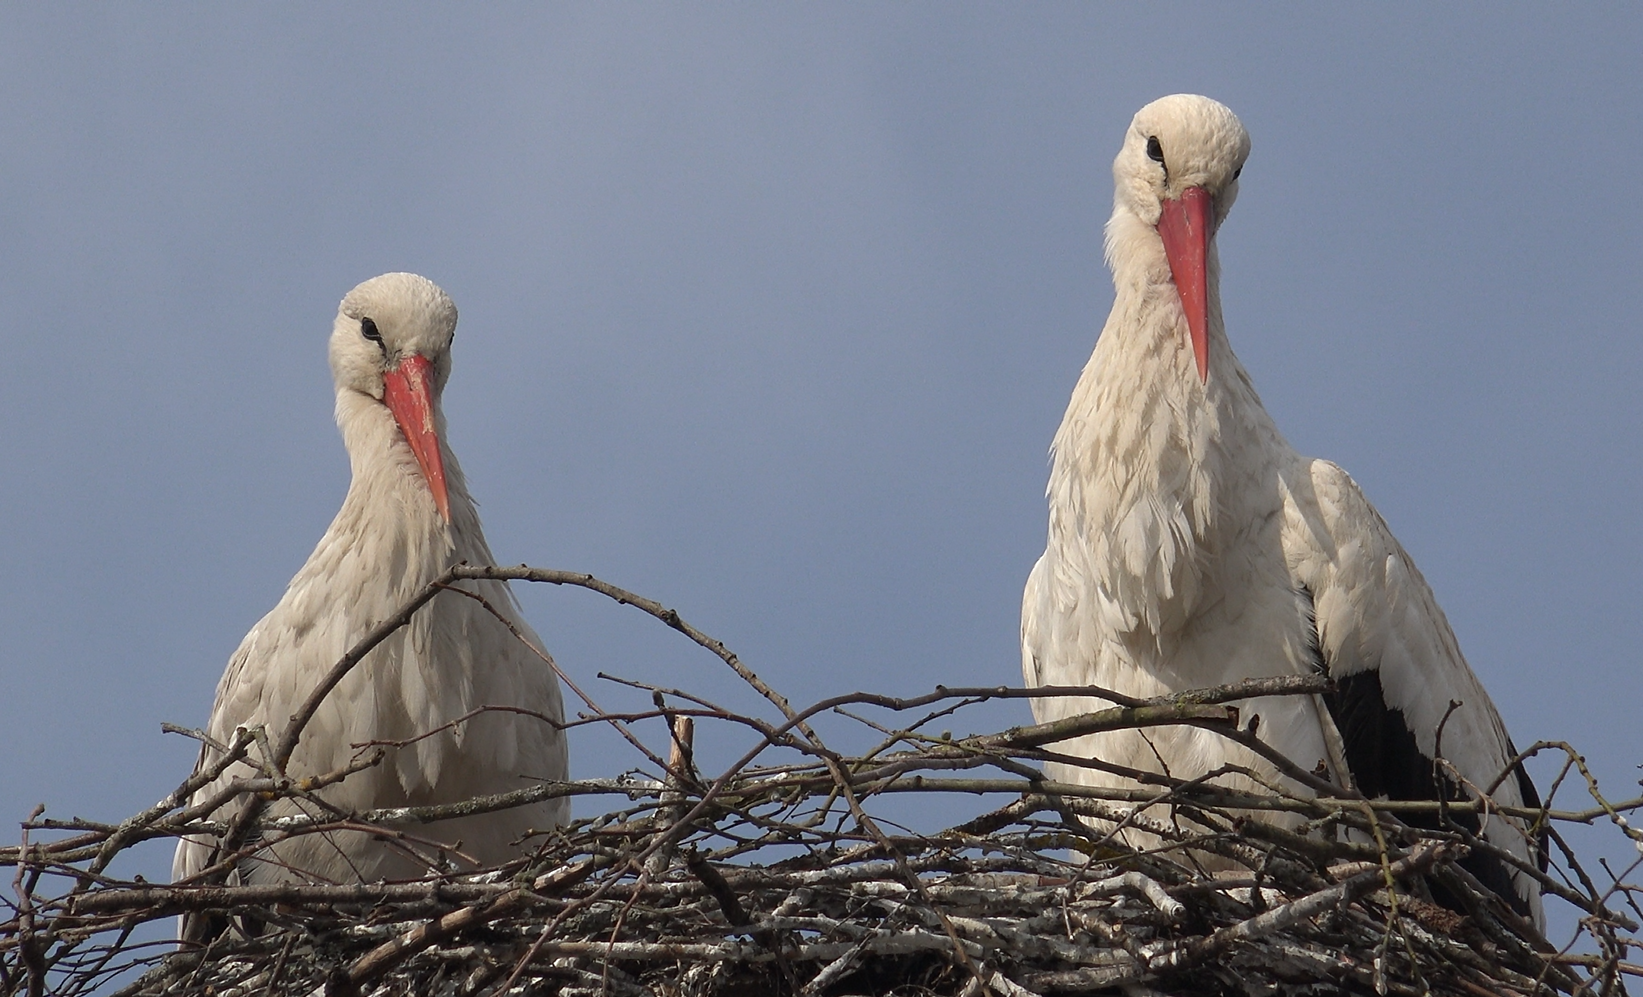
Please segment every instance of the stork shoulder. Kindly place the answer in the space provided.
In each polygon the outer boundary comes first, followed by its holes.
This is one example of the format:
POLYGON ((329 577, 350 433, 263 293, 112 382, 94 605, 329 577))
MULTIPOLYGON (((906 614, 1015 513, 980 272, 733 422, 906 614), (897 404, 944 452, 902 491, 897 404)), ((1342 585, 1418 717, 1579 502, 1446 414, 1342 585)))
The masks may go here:
POLYGON ((1437 731, 1452 701, 1461 703, 1445 725, 1444 747, 1447 754, 1460 744, 1470 745, 1479 770, 1510 757, 1504 727, 1490 698, 1466 662, 1452 628, 1424 577, 1351 477, 1337 465, 1323 460, 1308 460, 1287 477, 1283 543, 1293 579, 1312 594, 1319 647, 1330 674, 1338 679, 1373 669, 1386 708, 1401 713, 1421 750, 1430 756, 1437 748, 1437 731))
POLYGON ((225 741, 237 726, 264 722, 265 695, 270 677, 265 656, 259 650, 259 644, 267 642, 267 616, 249 631, 230 658, 217 686, 208 732, 225 741))

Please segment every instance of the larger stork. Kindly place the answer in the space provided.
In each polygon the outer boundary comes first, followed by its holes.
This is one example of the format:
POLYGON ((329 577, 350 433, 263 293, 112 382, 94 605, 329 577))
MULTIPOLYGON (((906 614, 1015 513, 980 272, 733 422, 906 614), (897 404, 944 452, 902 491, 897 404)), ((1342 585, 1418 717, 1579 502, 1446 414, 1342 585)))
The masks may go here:
MULTIPOLYGON (((1291 759, 1371 796, 1398 799, 1461 798, 1497 781, 1516 753, 1493 703, 1466 662, 1428 584, 1353 480, 1338 465, 1298 455, 1275 426, 1226 340, 1215 235, 1232 205, 1251 143, 1231 110, 1203 96, 1175 94, 1137 112, 1114 164, 1115 207, 1104 238, 1117 297, 1053 442, 1047 546, 1025 585, 1022 624, 1023 673, 1029 686, 1096 686, 1140 698, 1266 676, 1328 674, 1337 691, 1315 698, 1273 697, 1243 704, 1261 719, 1259 734, 1291 759), (1441 723, 1441 753, 1460 775, 1433 772, 1441 723)), ((1231 762, 1276 779, 1273 765, 1205 729, 1173 727, 1099 734, 1064 743, 1057 750, 1123 767, 1191 779, 1231 762)), ((1467 861, 1470 870, 1521 914, 1541 919, 1538 887, 1523 871, 1478 850, 1467 861)), ((1495 816, 1483 823, 1487 840, 1529 864, 1539 851, 1518 823, 1495 816)), ((1046 766, 1052 778, 1083 785, 1134 785, 1121 774, 1065 763, 1046 766)), ((1036 717, 1047 721, 1111 705, 1096 698, 1034 699, 1036 717)), ((1533 786, 1518 766, 1492 795, 1500 805, 1539 805, 1533 786)), ((1257 790, 1251 781, 1228 776, 1227 786, 1257 790)))
MULTIPOLYGON (((426 277, 392 272, 361 283, 341 301, 328 348, 336 392, 336 417, 349 455, 353 480, 337 516, 276 606, 247 634, 222 675, 207 731, 221 743, 231 740, 236 727, 264 727, 277 740, 293 712, 349 647, 452 565, 494 563, 463 475, 448 446, 440 399, 449 374, 457 312, 450 298, 426 277)), ((558 681, 531 645, 541 647, 503 582, 466 583, 522 636, 518 637, 477 600, 445 592, 374 650, 332 691, 308 724, 286 770, 293 778, 335 772, 380 745, 389 749, 385 761, 318 792, 316 801, 278 803, 273 815, 307 812, 323 817, 377 808, 448 803, 566 778, 567 758, 558 681)), ((410 828, 401 840, 344 830, 271 842, 241 872, 245 881, 340 883, 414 877, 443 862, 492 864, 515 854, 521 836, 565 822, 569 801, 561 800, 410 828)), ((174 856, 174 878, 187 881, 214 860, 210 841, 183 839, 174 856)), ((253 774, 243 765, 228 769, 223 780, 253 774)), ((212 794, 215 785, 200 789, 196 801, 212 794)), ((207 748, 201 766, 216 758, 207 748)))

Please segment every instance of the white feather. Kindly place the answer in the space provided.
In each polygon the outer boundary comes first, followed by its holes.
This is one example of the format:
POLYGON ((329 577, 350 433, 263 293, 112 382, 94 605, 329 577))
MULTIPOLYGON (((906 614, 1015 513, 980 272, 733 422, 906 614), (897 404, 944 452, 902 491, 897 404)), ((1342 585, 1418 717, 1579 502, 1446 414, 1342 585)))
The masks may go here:
MULTIPOLYGON (((263 726, 277 740, 292 713, 346 650, 451 565, 494 563, 461 470, 445 441, 444 417, 434 405, 449 495, 450 523, 443 520, 411 447, 382 400, 383 350, 361 336, 360 317, 370 315, 396 350, 430 357, 442 389, 457 315, 448 298, 432 283, 410 274, 390 274, 362 284, 343 299, 330 344, 337 389, 336 413, 354 475, 339 513, 277 605, 248 632, 219 682, 208 733, 225 743, 238 727, 263 726)), ((546 664, 476 601, 449 593, 438 596, 405 627, 373 650, 324 701, 303 734, 287 771, 297 777, 335 771, 362 753, 367 742, 415 739, 484 706, 519 706, 558 720, 563 717, 558 682, 546 664)), ((386 761, 318 794, 341 811, 446 803, 567 778, 567 752, 563 733, 543 720, 511 712, 488 712, 389 752, 386 761)), ((296 838, 274 848, 274 861, 251 864, 248 881, 299 879, 326 883, 420 876, 428 867, 406 850, 352 831, 296 838)), ((564 823, 569 803, 562 799, 507 811, 406 828, 407 833, 444 844, 487 864, 514 855, 520 835, 564 823)), ((534 645, 541 647, 504 582, 468 583, 534 645)), ((191 877, 212 861, 209 841, 184 839, 175 853, 174 877, 191 877)), ((270 813, 321 812, 312 806, 281 803, 270 813)), ((217 783, 252 773, 240 764, 217 783)), ((217 787, 208 785, 195 796, 202 800, 217 787)))
MULTIPOLYGON (((1334 464, 1297 455, 1276 429, 1226 339, 1218 291, 1219 267, 1213 240, 1208 261, 1208 379, 1199 379, 1182 306, 1157 229, 1163 199, 1192 184, 1213 192, 1217 227, 1237 195, 1237 177, 1250 145, 1232 112, 1207 98, 1180 95, 1160 100, 1138 113, 1114 166, 1117 193, 1106 245, 1117 293, 1112 311, 1080 378, 1052 446, 1047 547, 1025 585, 1022 622, 1023 672, 1028 685, 1094 685, 1141 698, 1257 677, 1312 673, 1312 612, 1325 657, 1338 677, 1378 667, 1389 707, 1402 711, 1423 753, 1435 752, 1437 728, 1452 699, 1463 703, 1444 728, 1443 753, 1474 786, 1493 782, 1512 755, 1500 716, 1468 666, 1429 587, 1351 478, 1334 464), (1169 152, 1167 181, 1145 152, 1152 136, 1169 152)), ((1168 728, 1092 735, 1059 745, 1057 750, 1134 768, 1192 778, 1230 761, 1276 779, 1272 766, 1232 743, 1199 729, 1168 728)), ((1290 697, 1246 702, 1243 715, 1260 714, 1262 737, 1307 770, 1330 758, 1317 699, 1290 697)), ((1111 705, 1096 699, 1048 698, 1033 701, 1038 720, 1047 721, 1111 705)), ((1089 768, 1051 763, 1051 778, 1086 785, 1122 786, 1125 779, 1089 768)), ((1486 827, 1490 840, 1527 860, 1532 848, 1518 826, 1496 819, 1486 827)), ((1502 804, 1521 804, 1516 781, 1508 778, 1493 795, 1502 804)), ((1540 917, 1538 891, 1522 876, 1518 887, 1540 917)), ((1254 790, 1256 783, 1228 776, 1223 785, 1254 790)))

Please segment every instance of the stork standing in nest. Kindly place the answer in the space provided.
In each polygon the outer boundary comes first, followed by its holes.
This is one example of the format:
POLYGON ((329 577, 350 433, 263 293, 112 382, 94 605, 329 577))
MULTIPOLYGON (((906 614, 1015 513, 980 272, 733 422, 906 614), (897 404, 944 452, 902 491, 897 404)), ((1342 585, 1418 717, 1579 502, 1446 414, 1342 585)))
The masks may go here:
MULTIPOLYGON (((1271 697, 1242 703, 1243 716, 1259 715, 1258 735, 1302 766, 1376 798, 1461 800, 1496 781, 1516 754, 1499 714, 1468 665, 1430 588, 1354 481, 1334 463, 1300 456, 1278 431, 1229 345, 1223 324, 1215 235, 1232 206, 1251 143, 1231 110, 1206 97, 1176 94, 1137 112, 1114 164, 1115 206, 1104 239, 1116 300, 1052 444, 1047 547, 1025 585, 1022 625, 1023 672, 1028 686, 1096 686, 1138 698, 1268 676, 1326 674, 1335 690, 1319 697, 1271 697), (1434 772, 1441 723, 1441 754, 1454 769, 1434 772)), ((1056 751, 1121 767, 1192 779, 1231 762, 1277 780, 1274 766, 1212 731, 1180 726, 1097 734, 1062 743, 1056 751)), ((1470 871, 1520 913, 1541 920, 1540 897, 1532 878, 1495 856, 1476 851, 1465 862, 1470 871)), ((1488 841, 1529 864, 1540 852, 1518 820, 1470 819, 1488 841)), ((1135 786, 1120 773, 1051 762, 1050 778, 1092 786, 1135 786)), ((1038 720, 1049 721, 1111 705, 1097 698, 1034 699, 1038 720)), ((1519 766, 1491 794, 1499 805, 1538 806, 1537 793, 1519 766)), ((1255 781, 1227 775, 1221 784, 1261 792, 1255 781)))
MULTIPOLYGON (((450 298, 429 279, 393 272, 362 283, 342 300, 328 348, 336 391, 336 416, 350 459, 353 479, 340 511, 277 605, 247 633, 219 683, 207 733, 225 744, 237 728, 263 726, 276 741, 293 713, 348 649, 455 563, 494 563, 461 469, 448 446, 440 398, 450 372, 457 312, 450 298)), ((337 816, 376 808, 444 804, 568 777, 559 685, 504 582, 465 583, 490 605, 451 592, 439 594, 404 627, 377 646, 324 700, 299 740, 286 772, 296 778, 334 772, 381 746, 386 759, 302 800, 282 800, 268 807, 271 815, 337 816)), ((242 863, 242 881, 340 883, 416 877, 446 862, 461 868, 498 863, 517 853, 520 838, 565 822, 569 803, 562 798, 508 810, 404 828, 403 838, 344 829, 265 842, 255 862, 242 863)), ((174 856, 174 878, 185 882, 215 861, 213 841, 183 839, 174 856)), ((196 803, 228 780, 254 774, 238 764, 196 794, 196 803)), ((218 755, 207 747, 199 764, 210 765, 218 755)))

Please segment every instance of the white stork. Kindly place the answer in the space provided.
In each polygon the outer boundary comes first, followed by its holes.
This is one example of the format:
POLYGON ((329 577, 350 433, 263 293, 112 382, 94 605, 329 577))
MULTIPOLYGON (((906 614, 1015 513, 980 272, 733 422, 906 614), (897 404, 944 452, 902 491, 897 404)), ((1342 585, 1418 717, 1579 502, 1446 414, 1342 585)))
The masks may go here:
MULTIPOLYGON (((1321 765, 1337 782, 1386 799, 1459 798, 1469 789, 1433 780, 1438 728, 1453 700, 1462 704, 1443 726, 1441 752, 1473 788, 1492 784, 1516 753, 1495 707, 1468 665, 1428 585, 1353 480, 1338 465, 1298 455, 1277 430, 1225 337, 1214 235, 1230 210, 1250 147, 1248 134, 1229 108, 1202 96, 1175 94, 1137 112, 1114 164, 1115 204, 1104 242, 1116 289, 1115 303, 1052 444, 1047 547, 1025 585, 1022 623, 1023 672, 1028 686, 1097 686, 1139 698, 1267 676, 1328 674, 1338 690, 1320 697, 1273 697, 1244 703, 1245 716, 1260 715, 1259 734, 1307 771, 1321 765)), ((1190 779, 1231 761, 1276 778, 1274 766, 1216 734, 1185 726, 1094 735, 1062 743, 1058 752, 1190 779)), ((1466 866, 1521 913, 1541 920, 1539 891, 1531 878, 1480 852, 1466 866)), ((1516 822, 1495 816, 1484 822, 1486 839, 1530 863, 1540 851, 1516 822)), ((1075 697, 1034 699, 1035 715, 1044 722, 1109 706, 1105 701, 1075 697)), ((1119 774, 1052 762, 1049 777, 1087 786, 1133 786, 1119 774)), ((1492 795, 1500 805, 1538 805, 1537 794, 1520 767, 1492 795)), ((1257 789, 1251 781, 1226 777, 1229 787, 1257 789)))
MULTIPOLYGON (((418 275, 391 272, 360 284, 342 300, 328 347, 336 392, 336 418, 351 460, 352 482, 337 516, 278 604, 244 638, 219 683, 207 733, 226 744, 237 727, 265 726, 270 740, 277 740, 294 710, 350 646, 456 562, 494 563, 462 473, 446 442, 440 395, 449 375, 457 311, 438 286, 418 275)), ((379 764, 317 794, 342 813, 384 807, 441 804, 567 778, 565 735, 552 722, 519 712, 487 711, 449 726, 482 706, 516 707, 559 721, 563 716, 558 682, 546 664, 476 600, 444 592, 365 658, 329 695, 304 731, 287 771, 296 777, 334 772, 369 750, 358 745, 404 741, 379 764)), ((295 837, 264 850, 243 875, 247 881, 355 882, 419 876, 442 849, 489 864, 514 855, 521 835, 565 822, 569 801, 558 799, 522 808, 404 828, 409 840, 393 843, 352 830, 295 837)), ((539 647, 504 582, 465 583, 539 647)), ((174 856, 174 879, 185 880, 211 863, 210 842, 183 839, 174 856)), ((326 814, 323 808, 286 801, 269 812, 326 814)), ((223 779, 253 774, 243 765, 229 769, 223 779)), ((211 763, 215 752, 203 750, 200 765, 211 763)))

